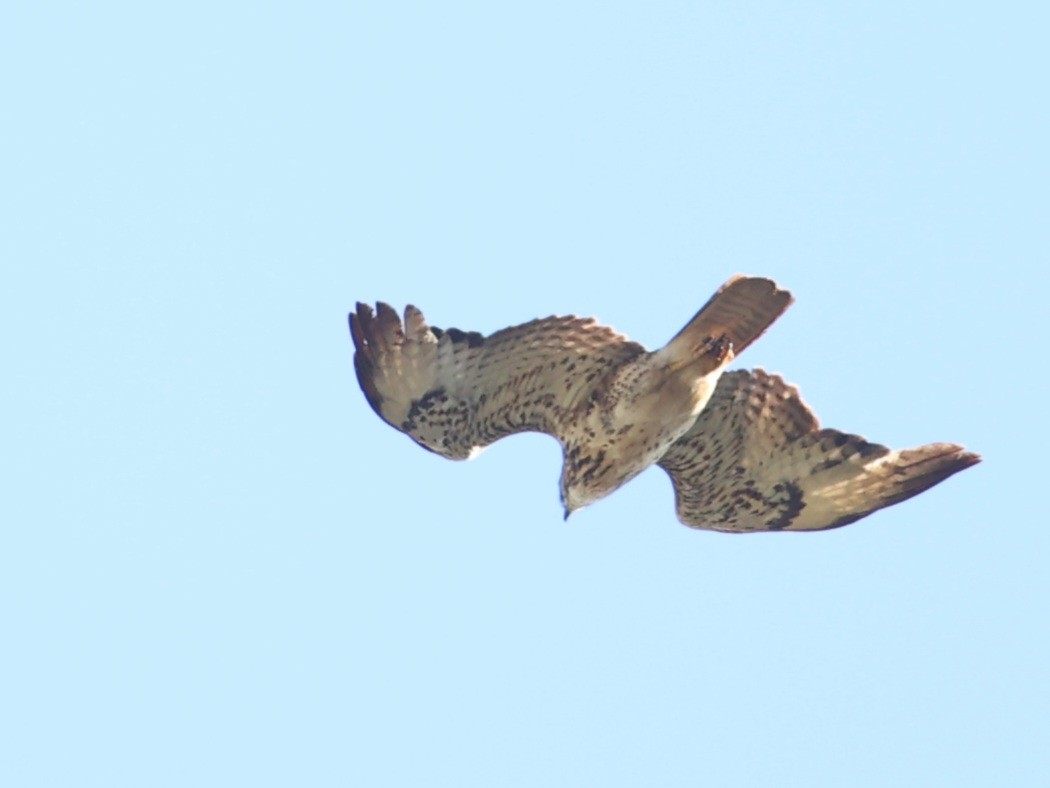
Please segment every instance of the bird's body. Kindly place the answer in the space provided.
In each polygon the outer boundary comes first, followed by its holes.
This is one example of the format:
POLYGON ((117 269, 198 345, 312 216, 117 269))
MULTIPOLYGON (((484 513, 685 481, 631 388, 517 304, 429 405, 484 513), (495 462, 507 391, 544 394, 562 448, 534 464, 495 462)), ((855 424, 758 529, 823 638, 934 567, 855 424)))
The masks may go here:
POLYGON ((541 431, 557 437, 564 450, 560 495, 567 514, 604 497, 653 464, 664 466, 675 484, 678 516, 687 525, 737 532, 760 530, 814 530, 841 525, 915 494, 980 459, 954 445, 936 444, 900 453, 834 430, 821 430, 793 388, 760 371, 723 374, 727 364, 761 334, 791 304, 791 295, 766 278, 736 277, 725 284, 667 346, 652 352, 589 319, 556 316, 505 329, 490 336, 429 327, 418 309, 408 306, 402 319, 383 302, 375 311, 361 303, 350 317, 358 379, 376 414, 424 447, 451 459, 466 459, 501 437, 521 431, 541 431))

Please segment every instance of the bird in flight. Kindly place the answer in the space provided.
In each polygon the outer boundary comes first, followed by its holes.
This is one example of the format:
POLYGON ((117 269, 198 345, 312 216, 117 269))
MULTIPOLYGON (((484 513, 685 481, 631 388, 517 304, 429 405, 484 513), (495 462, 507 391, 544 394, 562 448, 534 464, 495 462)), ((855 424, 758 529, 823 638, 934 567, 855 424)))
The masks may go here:
POLYGON ((548 316, 488 335, 429 326, 418 308, 407 306, 402 317, 388 304, 359 304, 349 316, 357 378, 371 407, 381 418, 425 448, 449 459, 465 460, 501 437, 528 430, 553 435, 564 448, 560 492, 566 518, 573 512, 608 495, 654 463, 668 472, 675 490, 677 516, 686 526, 727 532, 812 531, 840 527, 920 493, 981 459, 955 444, 937 443, 896 451, 853 434, 822 428, 793 385, 759 369, 724 372, 727 365, 760 336, 792 302, 791 294, 766 278, 737 276, 727 281, 667 345, 653 352, 589 318, 548 316))

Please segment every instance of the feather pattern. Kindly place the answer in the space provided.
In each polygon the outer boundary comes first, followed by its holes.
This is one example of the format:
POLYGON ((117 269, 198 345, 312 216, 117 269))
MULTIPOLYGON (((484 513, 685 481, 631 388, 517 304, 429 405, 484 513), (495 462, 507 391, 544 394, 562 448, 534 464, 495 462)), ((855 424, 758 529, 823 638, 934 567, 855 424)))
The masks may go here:
POLYGON ((566 515, 607 495, 656 462, 673 480, 678 518, 688 526, 731 532, 820 530, 841 526, 915 495, 981 460, 961 447, 941 442, 899 452, 844 432, 822 428, 793 386, 761 370, 724 373, 726 365, 765 331, 791 303, 791 294, 766 278, 737 276, 730 279, 666 345, 652 352, 590 318, 548 316, 489 334, 430 327, 420 311, 409 305, 401 316, 387 303, 359 304, 349 317, 357 377, 371 407, 385 421, 427 449, 449 459, 466 460, 486 445, 516 432, 537 431, 553 435, 564 448, 560 492, 566 515))
POLYGON ((849 524, 879 509, 906 500, 979 461, 979 457, 953 444, 940 443, 899 451, 832 429, 823 429, 794 386, 787 385, 781 377, 757 369, 724 374, 708 404, 691 429, 657 463, 669 473, 675 487, 677 516, 687 526, 732 532, 824 530, 849 524))
POLYGON ((376 311, 361 303, 350 317, 358 377, 370 404, 380 417, 428 449, 451 459, 466 459, 477 450, 507 435, 525 431, 547 432, 565 443, 565 415, 590 394, 610 371, 645 352, 644 348, 590 318, 548 317, 498 331, 485 338, 479 333, 429 327, 418 308, 407 306, 403 322, 389 305, 379 302, 376 311))

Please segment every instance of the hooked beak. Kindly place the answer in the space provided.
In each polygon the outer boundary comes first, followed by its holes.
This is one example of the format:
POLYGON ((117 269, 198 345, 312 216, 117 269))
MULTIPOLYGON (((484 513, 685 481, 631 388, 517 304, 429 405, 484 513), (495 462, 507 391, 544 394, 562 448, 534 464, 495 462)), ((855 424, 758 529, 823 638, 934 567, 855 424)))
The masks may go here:
POLYGON ((572 510, 567 507, 564 507, 563 522, 568 520, 568 519, 572 512, 572 510))

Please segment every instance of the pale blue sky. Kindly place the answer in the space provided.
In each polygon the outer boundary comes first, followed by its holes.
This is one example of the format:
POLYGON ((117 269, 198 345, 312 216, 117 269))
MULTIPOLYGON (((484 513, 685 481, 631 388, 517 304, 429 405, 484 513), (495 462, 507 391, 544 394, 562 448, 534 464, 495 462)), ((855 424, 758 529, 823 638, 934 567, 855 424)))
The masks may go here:
POLYGON ((1042 3, 882 3, 579 3, 21 4, 3 22, 3 327, 7 398, 4 545, 0 553, 0 784, 14 786, 728 786, 1045 785, 1050 778, 1049 611, 1044 344, 1048 335, 1046 12, 1042 3), (676 523, 669 480, 656 469, 563 524, 556 491, 561 452, 550 437, 517 435, 465 465, 430 456, 374 417, 353 377, 345 314, 356 299, 418 304, 434 324, 487 332, 548 313, 592 314, 651 347, 667 340, 726 277, 738 272, 774 276, 798 302, 738 363, 783 372, 827 423, 899 447, 946 439, 982 452, 986 461, 918 498, 837 532, 736 537, 688 530, 676 523))

